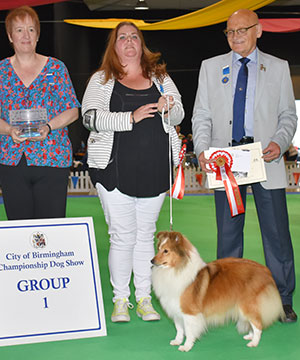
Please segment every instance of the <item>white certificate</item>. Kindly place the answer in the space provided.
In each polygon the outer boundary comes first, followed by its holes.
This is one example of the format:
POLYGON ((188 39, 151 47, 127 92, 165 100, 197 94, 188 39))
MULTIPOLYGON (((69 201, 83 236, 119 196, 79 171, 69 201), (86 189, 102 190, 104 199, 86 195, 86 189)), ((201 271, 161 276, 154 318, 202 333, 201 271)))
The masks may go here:
POLYGON ((95 238, 92 218, 65 218, 55 219, 12 221, 0 221, 0 272, 1 286, 0 309, 0 346, 39 342, 102 336, 106 336, 106 328, 95 238))
MULTIPOLYGON (((265 181, 266 181, 266 174, 264 161, 262 158, 262 148, 260 142, 252 143, 238 146, 225 148, 209 148, 209 150, 205 151, 205 157, 208 158, 216 151, 225 151, 231 155, 233 161, 231 170, 235 178, 238 185, 242 185, 265 181)), ((208 173, 207 176, 208 185, 209 189, 222 188, 224 187, 222 180, 216 180, 216 173, 208 173)))

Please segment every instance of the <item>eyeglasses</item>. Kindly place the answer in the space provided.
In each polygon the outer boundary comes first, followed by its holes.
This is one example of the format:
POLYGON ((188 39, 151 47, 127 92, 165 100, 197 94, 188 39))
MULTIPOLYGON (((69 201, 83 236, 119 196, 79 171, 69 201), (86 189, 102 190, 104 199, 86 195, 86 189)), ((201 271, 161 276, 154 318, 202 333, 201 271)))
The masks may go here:
POLYGON ((118 36, 117 37, 117 41, 126 41, 124 40, 130 39, 134 41, 136 41, 140 38, 139 37, 137 34, 133 33, 134 34, 121 34, 118 36))
POLYGON ((229 30, 225 29, 224 32, 224 34, 228 37, 233 37, 235 32, 238 35, 245 35, 249 29, 259 24, 256 24, 258 23, 254 24, 248 27, 242 28, 235 30, 229 30))

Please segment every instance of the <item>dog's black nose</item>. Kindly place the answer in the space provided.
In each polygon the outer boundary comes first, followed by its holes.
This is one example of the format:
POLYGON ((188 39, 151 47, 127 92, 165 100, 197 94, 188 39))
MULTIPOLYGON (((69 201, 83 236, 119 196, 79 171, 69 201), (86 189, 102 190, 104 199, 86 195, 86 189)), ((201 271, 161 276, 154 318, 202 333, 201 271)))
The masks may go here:
POLYGON ((152 264, 154 264, 154 257, 151 261, 152 264))

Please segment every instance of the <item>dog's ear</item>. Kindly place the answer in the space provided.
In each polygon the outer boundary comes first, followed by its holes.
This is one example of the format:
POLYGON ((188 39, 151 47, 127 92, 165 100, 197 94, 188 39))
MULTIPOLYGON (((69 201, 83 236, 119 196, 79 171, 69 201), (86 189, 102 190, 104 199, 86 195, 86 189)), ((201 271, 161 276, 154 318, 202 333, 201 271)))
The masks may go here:
POLYGON ((160 245, 162 242, 166 237, 168 233, 167 231, 162 231, 160 232, 156 235, 158 240, 157 245, 157 249, 161 248, 160 247, 160 245))
POLYGON ((175 241, 176 243, 180 243, 182 241, 183 237, 183 235, 179 232, 174 232, 175 237, 175 241))
POLYGON ((165 236, 166 232, 167 231, 160 231, 156 236, 158 240, 162 240, 160 239, 165 236))

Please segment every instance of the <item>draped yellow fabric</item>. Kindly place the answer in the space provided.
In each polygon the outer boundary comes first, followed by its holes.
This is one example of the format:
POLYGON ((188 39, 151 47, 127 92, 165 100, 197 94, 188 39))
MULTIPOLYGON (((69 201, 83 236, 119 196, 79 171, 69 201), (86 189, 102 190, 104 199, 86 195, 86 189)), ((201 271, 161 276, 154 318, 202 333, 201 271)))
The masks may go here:
POLYGON ((226 21, 231 14, 235 11, 242 8, 246 8, 251 10, 255 10, 274 2, 274 0, 221 0, 221 1, 202 9, 182 16, 154 23, 147 23, 142 20, 130 19, 66 19, 65 22, 76 25, 99 28, 106 28, 111 29, 116 27, 119 22, 124 21, 130 21, 134 23, 142 30, 175 30, 196 28, 215 24, 226 21))

